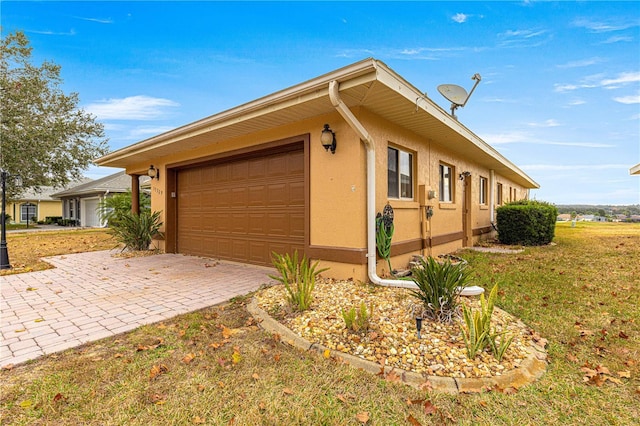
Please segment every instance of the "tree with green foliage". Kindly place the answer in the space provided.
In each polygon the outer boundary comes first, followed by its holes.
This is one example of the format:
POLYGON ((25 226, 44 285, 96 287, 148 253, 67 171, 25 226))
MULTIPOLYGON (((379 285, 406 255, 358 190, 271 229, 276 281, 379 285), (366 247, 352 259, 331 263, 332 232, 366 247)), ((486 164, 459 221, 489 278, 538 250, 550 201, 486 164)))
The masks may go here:
POLYGON ((11 186, 7 188, 7 197, 14 198, 24 189, 31 188, 36 190, 43 186, 62 187, 74 180, 79 180, 92 161, 108 151, 103 125, 97 122, 94 116, 78 108, 79 97, 77 93, 65 94, 61 88, 60 66, 46 60, 39 66, 32 63, 32 49, 26 36, 21 32, 7 34, 0 42, 0 167, 12 175, 21 175, 23 183, 22 187, 11 186))
MULTIPOLYGON (((125 193, 119 193, 102 199, 99 204, 98 209, 98 214, 101 220, 111 226, 118 221, 119 218, 131 212, 132 206, 132 193, 130 189, 125 193)), ((140 212, 150 212, 150 195, 140 190, 139 200, 140 212)))

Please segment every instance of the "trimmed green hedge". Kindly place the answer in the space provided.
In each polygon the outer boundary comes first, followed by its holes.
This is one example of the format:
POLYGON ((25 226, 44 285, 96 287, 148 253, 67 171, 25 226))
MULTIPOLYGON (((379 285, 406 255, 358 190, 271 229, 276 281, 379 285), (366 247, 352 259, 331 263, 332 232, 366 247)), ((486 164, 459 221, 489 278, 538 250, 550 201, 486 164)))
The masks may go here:
POLYGON ((558 211, 555 206, 547 202, 526 200, 522 200, 501 206, 497 210, 497 218, 498 238, 501 243, 510 245, 517 244, 529 246, 536 245, 544 245, 549 243, 554 239, 555 228, 558 211))

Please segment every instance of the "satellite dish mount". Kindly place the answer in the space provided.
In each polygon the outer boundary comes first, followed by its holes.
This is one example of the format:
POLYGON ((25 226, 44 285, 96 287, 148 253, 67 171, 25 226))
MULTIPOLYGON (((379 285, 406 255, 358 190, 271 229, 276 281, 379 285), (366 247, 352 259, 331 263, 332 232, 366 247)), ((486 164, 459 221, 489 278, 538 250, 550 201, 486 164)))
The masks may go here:
POLYGON ((451 116, 457 120, 457 116, 455 114, 455 110, 459 107, 464 107, 472 94, 481 80, 480 74, 476 73, 470 78, 476 81, 470 92, 467 94, 466 90, 460 86, 452 84, 442 84, 437 87, 438 90, 445 98, 451 102, 451 116))

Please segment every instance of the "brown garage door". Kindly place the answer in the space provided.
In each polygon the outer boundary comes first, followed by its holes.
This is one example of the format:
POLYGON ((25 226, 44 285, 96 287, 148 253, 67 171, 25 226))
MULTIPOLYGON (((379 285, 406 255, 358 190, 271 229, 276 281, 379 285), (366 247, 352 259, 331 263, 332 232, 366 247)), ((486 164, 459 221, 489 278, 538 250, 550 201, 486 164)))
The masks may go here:
POLYGON ((295 250, 302 251, 304 246, 305 200, 304 173, 304 155, 302 146, 297 146, 286 152, 263 152, 249 157, 237 158, 197 167, 181 170, 177 174, 178 203, 177 210, 177 252, 219 258, 256 264, 270 264, 271 252, 291 253, 295 250))

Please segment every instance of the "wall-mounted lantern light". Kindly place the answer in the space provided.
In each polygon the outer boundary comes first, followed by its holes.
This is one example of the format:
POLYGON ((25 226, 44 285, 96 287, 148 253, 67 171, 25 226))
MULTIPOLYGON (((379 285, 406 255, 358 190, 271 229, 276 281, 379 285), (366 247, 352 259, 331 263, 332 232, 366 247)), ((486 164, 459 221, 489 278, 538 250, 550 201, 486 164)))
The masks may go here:
POLYGON ((460 173, 459 178, 461 180, 463 180, 471 175, 472 174, 468 171, 463 171, 465 172, 460 173))
POLYGON ((336 148, 336 142, 335 133, 330 129, 329 124, 325 124, 321 136, 321 142, 323 146, 327 151, 331 150, 332 154, 335 154, 336 148))
POLYGON ((150 165, 149 169, 148 170, 148 176, 153 179, 154 178, 158 180, 159 180, 159 177, 160 173, 159 169, 155 169, 153 165, 150 165))

